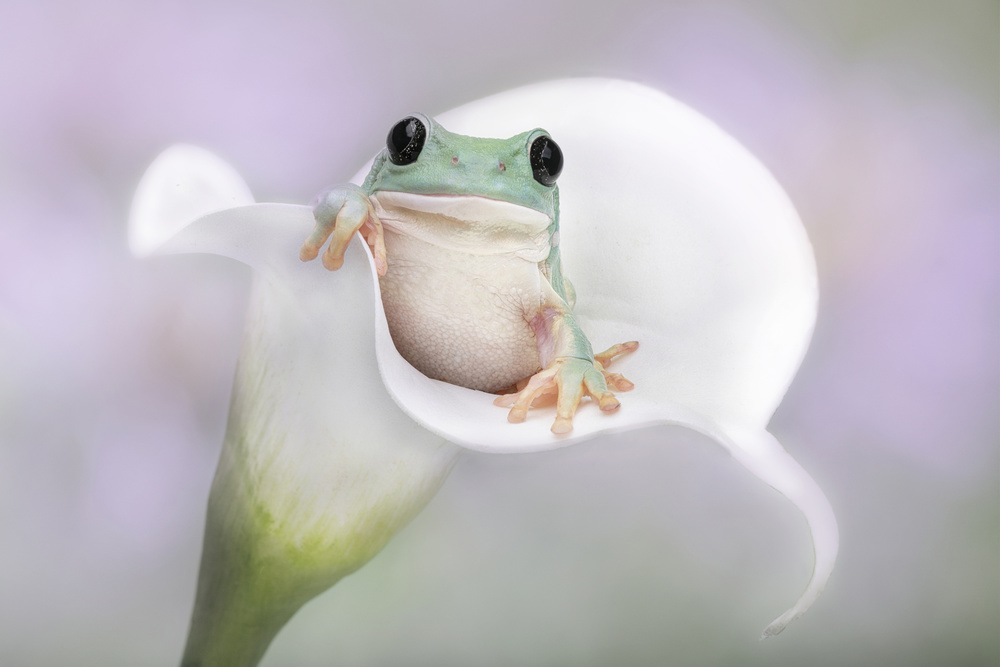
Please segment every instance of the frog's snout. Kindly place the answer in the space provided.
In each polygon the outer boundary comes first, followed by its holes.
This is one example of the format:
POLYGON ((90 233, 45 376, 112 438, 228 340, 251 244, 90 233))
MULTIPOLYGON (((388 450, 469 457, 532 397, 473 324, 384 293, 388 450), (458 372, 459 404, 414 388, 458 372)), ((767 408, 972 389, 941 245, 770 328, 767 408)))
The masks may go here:
MULTIPOLYGON (((501 159, 496 159, 496 168, 498 172, 502 173, 506 171, 506 166, 505 162, 501 159)), ((460 157, 457 155, 453 155, 451 159, 451 165, 458 165, 460 161, 460 157)))

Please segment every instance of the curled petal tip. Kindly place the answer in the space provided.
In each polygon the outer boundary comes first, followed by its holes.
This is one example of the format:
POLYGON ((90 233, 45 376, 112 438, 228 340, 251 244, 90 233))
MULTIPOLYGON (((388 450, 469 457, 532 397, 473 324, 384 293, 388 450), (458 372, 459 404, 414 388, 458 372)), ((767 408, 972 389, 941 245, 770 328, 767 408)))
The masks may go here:
POLYGON ((180 231, 199 218, 211 212, 252 204, 254 200, 246 183, 235 169, 223 160, 207 150, 191 145, 178 144, 166 149, 154 160, 141 179, 132 202, 128 227, 129 245, 134 255, 142 257, 156 252, 180 231))
POLYGON ((761 642, 762 641, 777 635, 784 631, 787 626, 802 615, 801 613, 789 613, 787 612, 776 619, 764 629, 760 637, 761 642))

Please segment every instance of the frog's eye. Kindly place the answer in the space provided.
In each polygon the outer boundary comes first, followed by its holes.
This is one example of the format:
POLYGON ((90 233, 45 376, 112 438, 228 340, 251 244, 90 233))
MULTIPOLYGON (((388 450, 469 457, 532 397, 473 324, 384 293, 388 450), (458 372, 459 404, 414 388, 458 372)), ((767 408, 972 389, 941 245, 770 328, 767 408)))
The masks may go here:
POLYGON ((423 147, 427 132, 424 124, 420 119, 410 116, 396 123, 390 131, 386 140, 387 151, 391 162, 397 165, 405 165, 413 163, 417 158, 423 147))
POLYGON ((547 135, 540 135, 532 141, 529 151, 530 161, 534 179, 545 186, 553 186, 562 169, 563 163, 562 151, 556 143, 547 135))

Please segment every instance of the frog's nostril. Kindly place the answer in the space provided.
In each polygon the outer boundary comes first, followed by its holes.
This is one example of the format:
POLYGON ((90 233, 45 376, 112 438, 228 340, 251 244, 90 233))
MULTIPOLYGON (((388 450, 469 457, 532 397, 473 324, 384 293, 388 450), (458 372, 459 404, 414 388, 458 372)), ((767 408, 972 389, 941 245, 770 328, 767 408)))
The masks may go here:
POLYGON ((506 168, 504 162, 499 160, 498 164, 498 168, 500 172, 504 172, 506 168))
POLYGON ((453 156, 451 162, 452 160, 452 164, 456 164, 460 161, 459 160, 458 156, 453 156))

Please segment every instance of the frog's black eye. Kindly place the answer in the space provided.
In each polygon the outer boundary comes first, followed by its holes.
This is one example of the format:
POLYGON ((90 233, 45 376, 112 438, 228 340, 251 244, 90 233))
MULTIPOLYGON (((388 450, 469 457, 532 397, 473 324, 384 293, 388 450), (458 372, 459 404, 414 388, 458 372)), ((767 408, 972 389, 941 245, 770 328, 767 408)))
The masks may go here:
POLYGON ((532 141, 529 151, 530 162, 535 180, 545 186, 553 186, 562 169, 563 163, 562 151, 556 143, 547 135, 540 135, 532 141))
POLYGON ((423 147, 427 132, 424 123, 417 118, 412 116, 403 119, 394 125, 387 136, 386 143, 389 158, 395 165, 405 165, 413 163, 417 158, 423 147))

